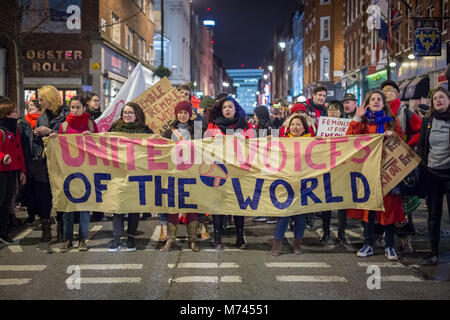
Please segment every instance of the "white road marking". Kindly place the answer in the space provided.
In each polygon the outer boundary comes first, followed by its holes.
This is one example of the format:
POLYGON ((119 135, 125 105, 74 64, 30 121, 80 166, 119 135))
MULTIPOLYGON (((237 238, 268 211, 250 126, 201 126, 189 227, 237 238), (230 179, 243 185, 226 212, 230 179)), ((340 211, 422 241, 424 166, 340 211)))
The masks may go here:
POLYGON ((159 226, 156 226, 152 235, 150 239, 151 240, 157 242, 159 241, 160 237, 161 225, 157 225, 159 226))
POLYGON ((407 267, 401 264, 402 263, 390 262, 375 262, 371 263, 365 262, 360 262, 357 264, 361 267, 366 267, 366 268, 371 265, 374 265, 379 267, 396 268, 402 268, 402 267, 406 268, 407 267))
POLYGON ((21 279, 0 279, 0 286, 11 285, 22 285, 30 283, 32 280, 33 279, 23 278, 21 279))
POLYGON ((332 267, 329 264, 320 262, 277 262, 273 263, 265 263, 265 266, 269 268, 328 268, 332 267))
POLYGON ((96 225, 88 232, 92 234, 91 235, 86 241, 87 244, 91 238, 92 239, 98 231, 102 229, 104 227, 101 225, 96 225))
POLYGON ((408 275, 396 275, 392 276, 383 276, 381 277, 381 281, 386 282, 421 282, 425 280, 423 280, 414 276, 408 275))
POLYGON ((97 277, 93 278, 80 278, 80 283, 83 284, 108 284, 127 283, 139 283, 141 282, 141 278, 137 277, 97 277))
POLYGON ((287 275, 280 275, 276 276, 277 281, 284 282, 347 282, 346 278, 342 277, 334 276, 307 276, 287 275))
POLYGON ((168 282, 171 283, 171 282, 184 283, 216 283, 220 282, 233 283, 238 283, 242 282, 241 277, 237 276, 224 276, 220 277, 214 276, 187 276, 185 277, 180 277, 172 279, 173 278, 169 278, 168 282))
POLYGON ((46 269, 48 267, 45 265, 0 265, 0 271, 42 271, 46 269))
POLYGON ((83 270, 124 270, 129 269, 136 270, 141 269, 143 268, 143 264, 86 264, 82 265, 78 265, 79 268, 83 270))
MULTIPOLYGON (((21 233, 16 236, 13 240, 15 242, 16 242, 25 238, 28 234, 32 232, 32 228, 28 228, 21 233)), ((22 253, 23 251, 22 247, 19 245, 9 245, 8 248, 12 253, 22 253)))
POLYGON ((175 268, 173 267, 180 268, 209 268, 213 269, 220 268, 239 268, 239 265, 235 263, 179 263, 178 265, 172 264, 168 264, 169 269, 170 268, 175 268))

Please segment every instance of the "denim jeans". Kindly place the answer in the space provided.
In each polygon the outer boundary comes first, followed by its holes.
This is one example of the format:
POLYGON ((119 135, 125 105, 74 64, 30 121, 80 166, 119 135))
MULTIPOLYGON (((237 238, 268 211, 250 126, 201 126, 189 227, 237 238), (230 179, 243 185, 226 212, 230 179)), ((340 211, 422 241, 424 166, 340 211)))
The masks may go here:
POLYGON ((64 231, 64 241, 73 240, 74 222, 74 214, 79 213, 80 217, 79 228, 79 240, 86 240, 88 237, 88 232, 90 216, 90 211, 79 211, 81 212, 64 212, 62 217, 64 225, 63 229, 64 231))
MULTIPOLYGON (((345 209, 341 209, 343 210, 338 210, 338 236, 341 240, 345 237, 345 233, 347 218, 347 210, 345 209)), ((323 211, 321 215, 322 219, 323 229, 323 233, 324 237, 329 237, 330 235, 330 228, 332 211, 323 211)))
POLYGON ((166 213, 160 213, 160 223, 164 225, 167 225, 168 219, 168 214, 166 213))
MULTIPOLYGON (((302 239, 303 237, 306 225, 306 216, 305 214, 302 214, 293 216, 292 217, 294 220, 294 238, 297 239, 302 239)), ((278 219, 275 231, 275 240, 283 240, 284 236, 285 233, 291 217, 283 217, 278 218, 278 219)))

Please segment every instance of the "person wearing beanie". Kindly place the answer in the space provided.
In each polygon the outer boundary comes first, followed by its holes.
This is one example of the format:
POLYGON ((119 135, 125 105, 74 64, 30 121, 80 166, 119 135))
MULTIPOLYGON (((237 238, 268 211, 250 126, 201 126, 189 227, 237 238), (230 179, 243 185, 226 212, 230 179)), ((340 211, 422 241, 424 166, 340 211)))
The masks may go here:
MULTIPOLYGON (((308 114, 307 112, 308 106, 302 103, 297 103, 292 107, 290 111, 291 115, 298 114, 304 117, 306 120, 308 124, 308 130, 312 137, 314 137, 316 133, 316 127, 312 119, 308 114)), ((287 127, 288 127, 286 122, 285 121, 280 129, 280 137, 284 137, 286 132, 285 131, 287 127)), ((323 115, 326 116, 326 114, 323 115)))
MULTIPOLYGON (((181 101, 174 107, 176 119, 171 125, 169 130, 167 130, 163 136, 168 139, 172 139, 173 141, 190 140, 194 139, 194 121, 191 119, 192 115, 192 109, 188 101, 181 101)), ((176 234, 179 221, 179 214, 168 214, 168 221, 167 225, 168 237, 166 243, 161 249, 161 251, 170 251, 177 248, 176 243, 176 234)), ((186 219, 186 226, 189 239, 189 244, 192 251, 197 252, 199 251, 196 241, 197 237, 198 221, 198 217, 197 213, 187 213, 182 217, 186 219)))
POLYGON ((429 111, 429 106, 424 104, 419 104, 418 107, 418 116, 422 119, 426 116, 429 111))
POLYGON ((406 141, 411 148, 414 148, 418 141, 420 132, 421 124, 421 119, 412 111, 407 108, 401 101, 399 97, 400 95, 400 90, 398 86, 395 82, 388 80, 382 83, 381 87, 382 91, 385 96, 390 108, 392 112, 395 117, 399 118, 402 130, 406 136, 406 141))
POLYGON ((344 110, 344 118, 353 119, 354 116, 356 112, 357 106, 358 108, 357 100, 356 96, 354 94, 350 93, 345 93, 343 101, 342 99, 342 103, 344 110))

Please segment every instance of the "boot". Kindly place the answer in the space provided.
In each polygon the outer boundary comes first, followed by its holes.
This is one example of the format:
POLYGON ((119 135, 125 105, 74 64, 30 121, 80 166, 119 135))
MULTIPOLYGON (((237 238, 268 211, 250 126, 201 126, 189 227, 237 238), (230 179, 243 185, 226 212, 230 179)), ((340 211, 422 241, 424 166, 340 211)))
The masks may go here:
POLYGON ((240 249, 246 249, 247 247, 244 237, 244 233, 243 228, 237 228, 236 231, 236 247, 240 249))
POLYGON ((164 251, 167 252, 169 251, 177 248, 176 243, 176 237, 177 225, 171 224, 173 223, 169 223, 167 224, 168 234, 168 238, 165 244, 161 249, 160 251, 164 251))
POLYGON ((208 231, 207 224, 204 222, 199 224, 201 231, 201 239, 202 241, 209 240, 211 237, 210 233, 208 231))
POLYGON ((167 225, 165 225, 161 224, 160 227, 160 241, 166 241, 168 237, 167 234, 167 225))
POLYGON ((302 239, 294 239, 293 244, 293 248, 294 254, 299 255, 303 254, 302 253, 302 249, 301 247, 302 243, 302 239))
POLYGON ((58 221, 57 224, 57 234, 58 242, 63 242, 64 240, 63 223, 62 221, 58 221))
POLYGON ((200 251, 198 247, 196 242, 197 238, 198 221, 195 221, 190 223, 187 226, 188 235, 189 239, 189 243, 190 247, 193 252, 198 252, 200 251))
POLYGON ((414 253, 415 251, 415 250, 412 245, 412 240, 410 235, 407 235, 400 237, 400 251, 404 253, 414 253))
POLYGON ((42 230, 42 235, 41 242, 50 242, 52 238, 51 231, 51 226, 49 218, 44 220, 41 220, 42 230))
POLYGON ((214 235, 214 240, 213 245, 215 249, 221 250, 222 248, 221 240, 222 230, 223 230, 222 227, 221 221, 222 222, 217 216, 213 216, 214 235))
POLYGON ((272 243, 271 255, 275 257, 278 257, 280 254, 281 250, 282 240, 276 240, 274 239, 272 243))

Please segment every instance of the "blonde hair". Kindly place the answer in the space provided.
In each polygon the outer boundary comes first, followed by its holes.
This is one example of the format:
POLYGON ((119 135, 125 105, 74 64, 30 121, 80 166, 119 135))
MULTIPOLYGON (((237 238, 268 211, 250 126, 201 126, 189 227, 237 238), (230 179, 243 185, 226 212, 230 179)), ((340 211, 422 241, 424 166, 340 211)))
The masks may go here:
POLYGON ((38 91, 38 96, 44 100, 48 101, 49 105, 47 108, 42 107, 42 112, 45 112, 48 108, 52 113, 56 113, 59 108, 61 105, 61 101, 58 90, 53 86, 48 85, 41 87, 38 91))

